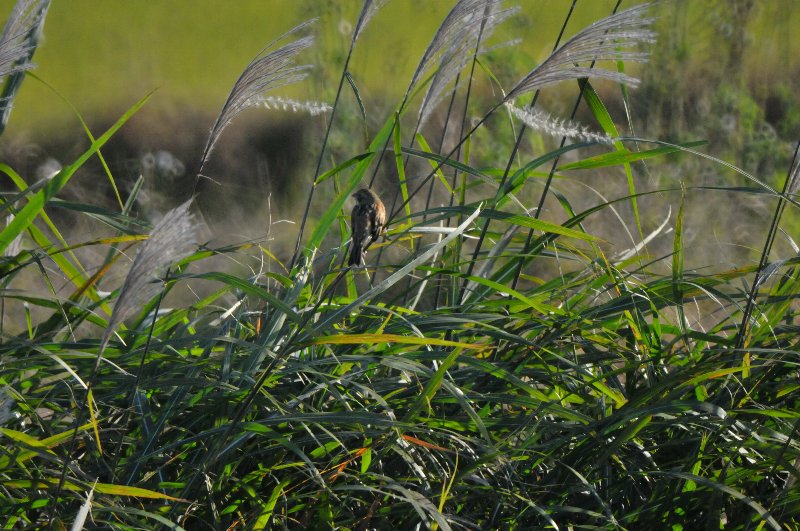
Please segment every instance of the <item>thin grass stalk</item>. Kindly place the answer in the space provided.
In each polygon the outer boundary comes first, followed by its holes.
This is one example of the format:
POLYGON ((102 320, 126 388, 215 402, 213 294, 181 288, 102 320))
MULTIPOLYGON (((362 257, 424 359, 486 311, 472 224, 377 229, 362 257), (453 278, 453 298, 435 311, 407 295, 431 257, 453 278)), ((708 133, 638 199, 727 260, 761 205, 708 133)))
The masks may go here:
MULTIPOLYGON (((420 115, 417 120, 415 127, 408 145, 409 148, 413 147, 415 139, 421 125, 422 119, 420 115)), ((400 194, 400 187, 394 191, 391 202, 388 206, 388 212, 392 212, 397 202, 397 200, 400 194)), ((381 159, 380 158, 378 164, 376 167, 370 180, 369 187, 371 188, 376 178, 379 164, 381 159)), ((378 252, 376 262, 380 263, 385 248, 381 247, 378 252)), ((377 269, 370 275, 370 283, 374 283, 377 273, 377 269)), ((402 163, 402 164, 406 165, 409 159, 409 155, 406 155, 402 163)), ((392 139, 389 138, 384 146, 384 153, 388 146, 388 142, 392 139)), ((399 123, 396 118, 395 126, 400 127, 399 123)), ((388 226, 390 221, 388 218, 385 224, 388 226)))
MULTIPOLYGON (((159 311, 161 307, 166 290, 162 290, 159 295, 158 301, 153 310, 153 315, 145 343, 140 360, 139 365, 132 388, 128 398, 129 406, 125 414, 129 416, 134 409, 134 401, 139 392, 139 387, 141 380, 142 373, 144 369, 146 358, 149 351, 159 311)), ((133 459, 133 469, 129 474, 125 485, 131 485, 136 474, 143 461, 140 459, 133 459)), ((164 283, 168 282, 170 273, 169 267, 164 276, 164 283)), ((127 419, 123 421, 123 425, 127 425, 127 419)), ((140 453, 145 454, 147 450, 146 448, 140 453)), ((120 443, 122 443, 124 436, 121 436, 120 443)), ((143 418, 143 424, 147 421, 143 418)))
MULTIPOLYGON (((484 10, 484 19, 476 39, 475 49, 473 54, 464 102, 461 125, 459 133, 459 138, 461 138, 465 129, 471 93, 475 76, 475 71, 481 46, 484 39, 484 34, 489 16, 492 16, 489 12, 496 4, 486 3, 484 10)), ((452 94, 445 118, 445 124, 441 135, 440 146, 444 146, 447 131, 452 110, 457 94, 457 88, 459 84, 459 79, 461 74, 460 69, 454 81, 452 94)), ((427 211, 430 207, 434 185, 431 184, 425 204, 425 211, 427 211)), ((453 175, 453 183, 457 179, 458 171, 456 168, 453 175)), ((455 155, 457 161, 460 157, 460 145, 455 155)), ((423 221, 427 219, 427 214, 423 214, 423 221)), ((452 205, 452 195, 451 197, 451 207, 452 205)), ((449 227, 449 218, 447 221, 449 227)))
MULTIPOLYGON (((442 129, 439 146, 444 146, 451 116, 453 112, 454 105, 457 97, 457 91, 453 88, 444 121, 444 126, 442 129)), ((467 92, 463 109, 461 127, 459 133, 459 138, 462 137, 465 126, 474 73, 474 67, 470 74, 470 79, 467 86, 467 92)), ((427 219, 427 212, 430 208, 434 187, 432 184, 428 190, 428 195, 425 204, 425 213, 423 216, 423 220, 427 219)), ((454 182, 458 174, 458 169, 454 169, 452 178, 454 182)), ((460 72, 454 85, 458 86, 460 72)), ((460 158, 460 151, 456 153, 456 159, 460 158)), ((449 227, 450 220, 449 217, 446 221, 449 227)), ((450 206, 452 206, 452 194, 451 201, 450 206)))
MULTIPOLYGON (((591 75, 597 77, 612 79, 621 83, 629 83, 638 81, 627 76, 617 76, 612 72, 601 69, 593 69, 596 59, 637 60, 642 61, 646 59, 645 55, 622 51, 614 52, 618 47, 611 48, 597 33, 597 28, 603 28, 607 31, 618 31, 629 24, 635 24, 637 29, 624 33, 620 36, 628 47, 641 42, 652 42, 652 32, 647 29, 639 29, 639 26, 645 28, 652 20, 641 18, 645 10, 649 8, 649 4, 643 4, 622 12, 613 14, 582 30, 527 75, 503 98, 488 111, 464 137, 422 181, 419 186, 400 207, 402 209, 406 204, 455 152, 499 107, 511 100, 526 93, 529 89, 533 91, 551 84, 571 79, 581 79, 591 75), (551 60, 555 57, 570 56, 570 50, 573 46, 577 47, 580 58, 591 57, 591 53, 586 49, 597 45, 597 57, 591 62, 592 67, 584 67, 562 68, 554 74, 542 65, 552 67, 551 60), (537 77, 540 72, 543 78, 537 77)), ((563 62, 556 61, 556 66, 563 67, 563 62)), ((393 219, 399 213, 398 209, 389 219, 393 219)))
MULTIPOLYGON (((537 206, 532 215, 535 219, 539 219, 543 210, 545 201, 549 193, 549 189, 552 183, 556 169, 560 160, 560 155, 553 160, 537 206)), ((584 83, 582 81, 580 85, 580 90, 570 115, 570 120, 573 120, 579 107, 583 92, 584 83)), ((529 230, 525 243, 522 248, 521 254, 529 253, 534 235, 534 230, 529 230)), ((519 260, 512 283, 512 288, 516 289, 522 270, 523 262, 519 260)), ((559 149, 563 148, 566 144, 567 138, 563 136, 559 144, 559 149)))
MULTIPOLYGON (((466 275, 461 285, 461 288, 457 297, 457 301, 463 299, 468 282, 468 277, 471 276, 474 268, 484 240, 490 224, 490 220, 486 219, 481 230, 481 233, 477 242, 467 269, 466 275)), ((521 144, 522 139, 526 130, 526 126, 523 122, 510 155, 499 186, 500 191, 505 186, 511 167, 521 144)), ((553 53, 558 49, 568 23, 574 11, 577 0, 573 0, 553 47, 553 53)), ((535 92, 532 100, 528 109, 533 109, 537 103, 541 88, 535 92)), ((540 204, 534 213, 534 217, 538 218, 539 213, 541 209, 541 199, 540 204)), ((552 171, 550 177, 546 183, 545 190, 546 190, 552 178, 552 171)), ((561 148, 565 144, 566 136, 561 141, 561 148)), ((520 271, 522 261, 518 260, 520 271)), ((511 287, 516 288, 516 281, 511 287)), ((577 108, 577 104, 573 112, 573 116, 577 108)), ((529 237, 532 232, 530 230, 529 237)))
MULTIPOLYGON (((479 53, 490 11, 495 4, 487 1, 484 6, 484 14, 476 40, 473 58, 468 79, 462 117, 462 125, 460 133, 463 133, 464 124, 466 120, 475 70, 479 53)), ((449 122, 449 114, 457 93, 458 83, 457 81, 460 76, 460 68, 453 87, 453 92, 441 138, 440 146, 444 145, 447 129, 449 122)), ((413 147, 417 131, 421 125, 424 118, 424 112, 420 112, 415 130, 409 143, 409 147, 413 147)), ((425 213, 429 209, 430 203, 435 185, 436 180, 431 180, 425 205, 425 213)), ((407 282, 407 286, 402 304, 405 306, 407 302, 407 298, 410 293, 411 279, 410 277, 407 282)), ((427 219, 427 214, 423 214, 422 222, 424 223, 427 219)), ((456 154, 456 159, 460 158, 460 146, 459 150, 456 154)), ((396 192, 394 197, 393 206, 397 198, 398 192, 396 192)), ((453 178, 455 179, 458 173, 456 169, 453 178)), ((437 304, 434 299, 434 308, 437 304)), ((410 158, 407 154, 406 161, 410 158)))
MULTIPOLYGON (((376 161, 374 169, 368 183, 368 187, 372 188, 377 177, 377 174, 390 142, 392 142, 392 136, 390 135, 386 140, 376 161)), ((395 112, 392 121, 393 127, 399 127, 399 117, 407 104, 411 88, 410 86, 396 113, 395 112)), ((390 225, 390 219, 387 219, 386 226, 390 225)))
MULTIPOLYGON (((560 157, 554 159, 550 169, 536 209, 533 214, 535 219, 539 219, 543 210, 545 201, 549 192, 560 157)), ((576 114, 581 100, 583 97, 583 89, 585 85, 585 81, 580 82, 580 90, 570 115, 570 120, 574 120, 576 114)), ((525 243, 522 249, 523 255, 529 252, 531 243, 534 235, 534 230, 529 230, 525 243)), ((522 261, 519 260, 512 284, 513 290, 517 287, 522 270, 522 261)), ((568 137, 562 137, 559 145, 559 149, 564 147, 568 137)), ((620 6, 622 0, 618 0, 613 9, 612 14, 616 12, 620 6)), ((592 62, 590 68, 594 67, 595 62, 592 62)))
MULTIPOLYGON (((391 212, 396 204, 398 198, 400 194, 400 186, 394 192, 391 202, 388 206, 388 212, 391 212)), ((413 132, 409 143, 409 147, 413 147, 420 123, 420 119, 418 118, 417 123, 413 132)), ((380 263, 385 248, 381 247, 377 255, 376 263, 380 263)), ((374 181, 377 175, 377 165, 375 170, 368 186, 372 187, 374 181)), ((370 276, 370 283, 373 283, 377 274, 377 267, 370 276)), ((406 165, 409 159, 409 157, 407 154, 402 163, 406 165)), ((385 225, 388 226, 390 221, 388 218, 385 225)), ((389 138, 386 143, 384 149, 388 146, 389 138)), ((399 121, 394 125, 399 128, 399 121)))
MULTIPOLYGON (((471 91, 473 84, 475 67, 477 63, 477 51, 473 60, 467 87, 459 133, 459 138, 464 137, 468 114, 468 107, 471 96, 471 91)), ((447 115, 448 119, 445 123, 445 127, 442 132, 442 137, 440 145, 443 146, 450 114, 456 94, 454 89, 447 115)), ((434 297, 434 311, 438 310, 440 293, 441 283, 437 282, 434 297)), ((429 190, 425 205, 426 212, 430 208, 430 204, 435 181, 432 181, 429 190)), ((455 192, 459 170, 454 167, 452 178, 452 188, 455 192)), ((455 243, 457 250, 453 252, 456 257, 460 256, 462 245, 462 240, 459 240, 455 243)), ((461 155, 461 146, 459 145, 455 154, 456 160, 460 159, 461 155)), ((449 207, 453 206, 455 198, 454 194, 451 194, 449 200, 449 207)), ((450 218, 446 218, 446 227, 450 226, 450 218)), ((458 223, 462 222, 460 215, 458 223)), ((455 263, 459 262, 457 258, 453 262, 455 263)))
POLYGON ((332 127, 346 75, 346 71, 352 54, 352 45, 347 56, 334 101, 331 113, 323 140, 316 166, 312 183, 309 190, 303 214, 301 220, 295 247, 289 267, 290 272, 293 269, 299 254, 301 244, 310 209, 320 170, 323 156, 326 148, 332 127))
POLYGON ((794 189, 800 170, 800 161, 798 157, 800 150, 800 140, 794 152, 784 184, 783 189, 779 197, 768 233, 748 296, 741 322, 738 329, 734 344, 734 348, 738 351, 743 349, 751 327, 750 321, 754 310, 756 294, 761 282, 761 276, 769 262, 769 256, 777 234, 788 194, 794 189))
MULTIPOLYGON (((453 90, 446 115, 445 126, 442 131, 440 146, 443 146, 448 127, 449 121, 456 98, 457 92, 453 90)), ((441 283, 437 281, 433 298, 434 304, 434 311, 438 310, 439 306, 439 301, 441 290, 441 283)), ((463 133, 466 126, 467 108, 466 103, 462 115, 462 121, 459 133, 459 138, 463 136, 463 133)), ((429 193, 426 202, 426 211, 430 208, 430 204, 434 187, 432 184, 429 189, 429 193)), ((455 185, 459 171, 454 169, 452 180, 453 183, 452 188, 454 192, 456 188, 455 185)), ((455 198, 455 193, 452 193, 449 199, 449 207, 453 206, 455 198)), ((445 226, 450 228, 450 218, 445 219, 445 226)), ((467 103, 469 99, 469 88, 466 99, 467 103)), ((460 240, 455 245, 460 248, 460 240)), ((455 155, 460 158, 460 152, 455 155)), ((469 86, 471 89, 471 81, 469 86)), ((456 85, 459 83, 456 80, 456 85)))
POLYGON ((402 212, 405 207, 435 175, 445 164, 460 148, 486 121, 495 111, 504 104, 501 102, 496 104, 465 134, 451 151, 444 155, 441 161, 437 163, 429 173, 423 178, 418 186, 414 191, 409 193, 408 199, 401 204, 387 219, 387 225, 402 212))
MULTIPOLYGON (((469 33, 468 29, 465 25, 464 19, 469 15, 474 16, 481 4, 483 4, 483 14, 492 0, 459 0, 445 18, 425 51, 414 73, 394 119, 397 127, 399 118, 406 106, 417 84, 421 80, 424 73, 438 56, 457 42, 464 32, 469 33)), ((369 187, 373 186, 374 182, 391 138, 387 138, 369 182, 369 187)), ((481 32, 485 21, 485 15, 481 20, 481 32)), ((421 123, 422 115, 420 116, 417 124, 421 123)), ((405 206, 406 202, 400 207, 405 206)))
POLYGON ((309 190, 297 237, 295 249, 288 269, 291 271, 296 263, 300 249, 305 228, 310 210, 311 204, 319 175, 323 158, 328 142, 344 83, 348 73, 349 65, 356 42, 363 28, 368 22, 375 10, 379 9, 381 6, 371 0, 365 0, 362 9, 358 22, 353 34, 347 56, 343 65, 342 72, 326 130, 320 150, 314 174, 312 185, 309 190), (379 6, 373 8, 374 4, 379 6))

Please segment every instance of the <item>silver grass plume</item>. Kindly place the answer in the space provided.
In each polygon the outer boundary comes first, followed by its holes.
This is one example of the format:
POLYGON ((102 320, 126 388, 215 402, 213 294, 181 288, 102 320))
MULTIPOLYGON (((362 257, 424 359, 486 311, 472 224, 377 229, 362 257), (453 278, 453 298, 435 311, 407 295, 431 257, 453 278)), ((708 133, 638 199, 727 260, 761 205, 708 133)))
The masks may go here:
POLYGON ((519 8, 501 9, 502 0, 483 0, 473 13, 463 16, 454 27, 453 36, 448 45, 439 55, 439 66, 429 86, 420 109, 420 123, 424 123, 439 103, 445 90, 474 56, 476 51, 482 53, 488 50, 479 46, 490 37, 497 26, 518 12, 519 8))
POLYGON ((644 17, 651 5, 643 4, 597 21, 573 37, 535 68, 510 91, 503 101, 508 101, 521 95, 561 81, 590 77, 604 78, 635 87, 639 80, 620 72, 582 66, 578 64, 602 60, 619 61, 647 61, 648 53, 624 50, 642 43, 650 43, 655 41, 655 33, 648 28, 654 19, 644 17))
POLYGON ((356 42, 363 30, 377 11, 381 9, 389 0, 365 0, 353 33, 352 40, 352 45, 356 42))
POLYGON ((30 61, 41 34, 41 30, 49 4, 49 0, 19 0, 12 10, 0 36, 0 79, 17 72, 21 72, 34 67, 30 61))
POLYGON ((424 53, 409 85, 408 92, 409 94, 423 74, 436 60, 446 50, 461 38, 467 30, 466 28, 477 23, 479 28, 482 19, 484 6, 487 0, 459 0, 443 21, 424 53))
POLYGON ((305 111, 310 115, 314 116, 328 112, 332 109, 330 105, 324 103, 312 101, 300 101, 289 98, 277 97, 270 96, 268 97, 259 96, 253 99, 253 106, 260 106, 270 110, 274 109, 279 110, 297 112, 305 111))
POLYGON ((588 129, 588 127, 569 120, 556 118, 543 111, 531 109, 522 109, 516 106, 511 102, 506 102, 505 105, 513 115, 519 119, 528 127, 535 130, 541 131, 553 137, 561 137, 605 144, 611 144, 616 140, 607 134, 594 132, 588 129))
POLYGON ((196 244, 195 227, 190 209, 193 198, 167 212, 153 229, 148 240, 142 244, 126 277, 115 305, 102 342, 101 351, 117 326, 158 293, 162 286, 161 280, 168 267, 189 255, 196 244))
POLYGON ((260 104, 262 94, 280 87, 300 81, 306 77, 312 65, 295 65, 295 57, 313 44, 313 36, 306 36, 291 42, 277 49, 270 51, 277 43, 291 35, 298 33, 313 23, 317 19, 311 19, 290 30, 268 44, 244 70, 234 85, 210 133, 201 159, 200 170, 201 171, 211 151, 225 127, 243 110, 260 104))
POLYGON ((34 65, 31 60, 41 37, 42 29, 47 11, 51 0, 19 0, 13 8, 0 36, 0 82, 3 86, 0 96, 0 134, 5 129, 11 109, 14 97, 22 82, 25 71, 30 70, 34 65))

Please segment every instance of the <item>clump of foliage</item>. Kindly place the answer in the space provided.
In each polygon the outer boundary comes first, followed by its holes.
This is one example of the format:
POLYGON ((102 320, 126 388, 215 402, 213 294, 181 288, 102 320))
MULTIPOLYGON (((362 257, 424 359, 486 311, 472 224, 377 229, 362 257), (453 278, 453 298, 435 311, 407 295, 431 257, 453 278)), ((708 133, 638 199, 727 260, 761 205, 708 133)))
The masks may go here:
MULTIPOLYGON (((798 206, 793 194, 799 165, 795 159, 779 192, 744 171, 717 161, 749 182, 737 193, 768 195, 777 205, 759 263, 713 273, 684 269, 684 217, 680 199, 672 225, 672 252, 651 257, 646 245, 663 232, 643 233, 639 210, 633 172, 639 160, 681 152, 702 157, 691 142, 683 145, 622 137, 591 82, 597 78, 635 86, 622 64, 647 59, 641 47, 653 40, 647 5, 613 14, 554 47, 554 52, 472 120, 472 84, 489 69, 493 29, 516 13, 494 0, 459 0, 434 36, 394 114, 348 159, 331 163, 322 144, 291 257, 280 257, 250 242, 213 248, 196 244, 196 219, 185 202, 150 229, 129 215, 136 189, 117 212, 57 199, 71 177, 146 101, 139 101, 77 159, 45 182, 31 186, 7 164, 0 169, 18 189, 1 203, 10 221, 0 234, 3 325, 0 349, 0 512, 4 526, 148 528, 516 529, 594 527, 695 529, 701 527, 780 528, 800 525, 798 475, 797 259, 772 256, 784 209, 798 206), (391 213, 387 238, 371 247, 366 268, 344 268, 349 232, 344 208, 351 193, 364 185, 379 187, 391 213), (555 177, 620 167, 628 178, 629 193, 581 211, 553 185, 555 177), (600 131, 535 110, 539 89, 576 81, 600 131), (586 227, 592 216, 624 205, 633 213, 635 244, 612 256, 586 227), (74 209, 114 229, 110 237, 69 245, 46 213, 49 207, 74 209), (480 168, 469 158, 472 139, 507 113, 517 143, 480 168), (564 139, 558 149, 531 156, 522 141, 532 127, 564 139), (252 264, 254 250, 259 261, 248 276, 203 267, 215 255, 252 264), (108 249, 105 261, 88 268, 74 252, 89 245, 108 249), (112 288, 108 270, 136 252, 126 278, 112 288), (41 280, 45 295, 18 289, 14 283, 31 271, 41 280), (189 287, 197 296, 187 304, 169 305, 170 296, 189 287), (555 207, 561 222, 543 220, 547 198, 555 207), (52 277, 65 277, 73 286, 65 296, 52 277), (445 108, 444 131, 434 119, 445 108)), ((317 111, 321 105, 271 99, 263 93, 303 79, 308 69, 294 62, 313 43, 305 23, 274 42, 246 68, 223 107, 202 155, 203 164, 230 120, 245 108, 277 102, 317 111)), ((336 126, 340 96, 352 95, 365 111, 346 56, 327 131, 336 126)), ((350 54, 381 3, 366 0, 352 34, 350 54)), ((661 192, 681 199, 690 184, 661 192)))

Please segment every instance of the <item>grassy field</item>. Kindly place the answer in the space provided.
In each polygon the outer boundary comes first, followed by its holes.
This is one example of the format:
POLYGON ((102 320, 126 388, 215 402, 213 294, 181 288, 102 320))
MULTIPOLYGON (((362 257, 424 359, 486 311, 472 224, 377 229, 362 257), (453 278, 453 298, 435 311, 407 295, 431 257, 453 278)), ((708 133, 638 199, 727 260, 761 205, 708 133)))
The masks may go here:
MULTIPOLYGON (((170 2, 116 2, 99 10, 93 0, 54 2, 49 11, 45 36, 36 53, 37 73, 80 110, 90 122, 117 117, 123 109, 156 87, 159 94, 147 105, 163 113, 184 107, 214 113, 245 64, 270 40, 310 16, 319 16, 317 45, 312 52, 316 70, 326 73, 318 79, 290 89, 295 96, 328 102, 336 93, 335 78, 349 43, 348 27, 353 25, 361 6, 358 0, 336 2, 329 6, 314 0, 238 0, 223 7, 218 0, 174 0, 170 2)), ((390 1, 363 35, 349 67, 366 97, 394 102, 400 98, 422 52, 450 7, 449 2, 390 1)), ((790 36, 800 21, 800 11, 780 0, 757 2, 748 19, 745 53, 741 71, 737 74, 745 84, 752 84, 761 98, 769 88, 794 80, 799 67, 800 44, 790 36)), ((725 1, 684 1, 668 2, 655 25, 664 36, 656 53, 673 49, 668 39, 679 40, 682 68, 694 71, 709 65, 719 65, 732 37, 730 26, 735 23, 725 1)), ((560 0, 523 0, 521 13, 498 31, 498 40, 520 38, 509 72, 517 76, 524 67, 542 61, 548 54, 571 4, 560 0)), ((16 100, 17 113, 9 123, 9 132, 41 138, 40 130, 72 132, 78 125, 70 109, 47 88, 32 81, 16 100)), ((568 24, 567 36, 612 11, 614 0, 594 0, 578 4, 568 24)), ((689 94, 708 89, 709 79, 698 75, 682 80, 681 93, 689 94)), ((14 2, 0 2, 0 19, 4 21, 14 2)), ((624 2, 625 7, 642 2, 624 2)), ((157 119, 149 127, 158 128, 157 119)))
MULTIPOLYGON (((151 172, 122 188, 108 150, 161 95, 148 93, 100 130, 73 128, 87 146, 41 181, 0 160, 8 191, 1 199, 7 222, 0 234, 0 438, 0 521, 5 528, 222 529, 796 529, 800 526, 798 336, 799 250, 793 238, 800 168, 788 111, 773 123, 732 85, 715 84, 706 103, 686 97, 695 78, 664 94, 648 83, 649 68, 670 69, 675 46, 659 50, 651 18, 664 4, 620 11, 587 27, 563 12, 540 42, 541 60, 511 46, 493 48, 532 14, 489 0, 461 0, 449 12, 417 14, 434 28, 408 72, 391 76, 396 98, 388 112, 362 89, 387 78, 361 84, 349 76, 350 64, 388 9, 409 9, 367 1, 340 15, 349 23, 339 59, 313 71, 304 67, 320 45, 310 26, 297 27, 249 63, 224 103, 187 174, 202 183, 183 205, 142 216, 151 172), (222 196, 205 181, 224 177, 216 162, 230 156, 230 138, 252 107, 266 107, 314 128, 293 159, 306 176, 295 189, 290 222, 273 215, 271 202, 257 221, 259 238, 208 237, 205 206, 222 196), (346 267, 353 192, 367 185, 379 191, 390 214, 385 235, 370 246, 365 267, 346 267), (733 115, 740 149, 729 161, 696 136, 693 119, 720 133, 727 123, 719 108, 733 115), (664 117, 667 101, 683 102, 679 121, 658 138, 639 133, 638 123, 664 117), (70 195, 81 173, 91 164, 113 194, 94 203, 84 182, 70 195), (764 220, 746 240, 733 220, 744 224, 744 204, 764 220), (323 80, 330 98, 296 88, 323 80), (775 136, 749 134, 768 122, 775 136)), ((37 49, 36 31, 0 43, 20 56, 0 67, 6 106, 37 84, 14 67, 37 49)), ((234 193, 241 205, 264 198, 263 191, 241 187, 234 193)), ((731 65, 721 61, 704 73, 724 78, 731 65)), ((291 28, 288 17, 259 46, 291 28)), ((28 112, 22 104, 11 113, 17 121, 28 112)), ((142 17, 151 4, 132 4, 142 17)))
MULTIPOLYGON (((292 95, 307 99, 328 101, 336 94, 335 75, 349 44, 349 34, 361 7, 359 0, 323 3, 312 0, 239 0, 223 4, 217 0, 176 0, 169 2, 116 2, 100 10, 93 0, 54 2, 49 11, 45 37, 36 53, 37 72, 91 120, 110 118, 156 87, 159 95, 149 103, 163 112, 186 106, 215 112, 246 63, 273 38, 311 16, 318 17, 317 44, 311 54, 317 70, 332 74, 318 82, 290 88, 292 95)), ((408 80, 431 36, 451 6, 446 2, 403 0, 387 4, 371 27, 367 28, 350 67, 355 78, 363 84, 362 91, 393 102, 402 97, 403 83, 385 83, 386 79, 408 80)), ((529 64, 545 57, 565 15, 569 6, 557 0, 528 1, 515 26, 499 28, 499 35, 516 38, 537 35, 520 43, 529 64)), ((31 82, 15 103, 19 114, 11 121, 10 130, 35 135, 41 128, 73 128, 77 125, 71 111, 45 87, 31 82)), ((614 1, 600 0, 577 9, 570 24, 572 33, 611 11, 614 1)), ((0 19, 4 21, 14 2, 0 3, 0 19)))

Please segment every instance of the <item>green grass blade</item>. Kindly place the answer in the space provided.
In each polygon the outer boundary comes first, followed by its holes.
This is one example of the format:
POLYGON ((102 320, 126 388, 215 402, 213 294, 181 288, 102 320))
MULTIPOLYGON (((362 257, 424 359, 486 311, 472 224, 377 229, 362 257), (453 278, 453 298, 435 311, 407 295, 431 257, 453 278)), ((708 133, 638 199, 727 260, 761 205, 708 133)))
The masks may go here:
POLYGON ((135 104, 102 135, 73 163, 63 168, 39 191, 29 198, 28 203, 15 216, 13 220, 0 234, 0 252, 4 251, 12 241, 30 225, 41 212, 48 201, 52 198, 63 188, 78 169, 108 141, 149 99, 152 93, 150 93, 135 104))

